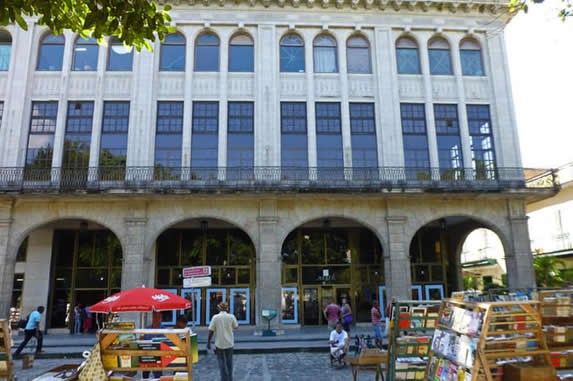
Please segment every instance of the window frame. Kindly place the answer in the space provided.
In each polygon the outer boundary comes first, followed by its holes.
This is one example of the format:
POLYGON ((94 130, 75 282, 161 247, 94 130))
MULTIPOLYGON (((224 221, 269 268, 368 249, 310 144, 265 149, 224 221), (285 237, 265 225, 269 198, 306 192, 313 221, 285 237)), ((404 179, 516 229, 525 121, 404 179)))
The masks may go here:
POLYGON ((445 38, 439 37, 435 37, 430 39, 428 43, 428 56, 429 70, 431 75, 453 75, 453 71, 451 49, 449 43, 445 38), (442 53, 447 52, 447 70, 438 70, 442 64, 439 62, 435 62, 436 60, 432 58, 434 52, 438 52, 442 53), (446 45, 444 46, 438 46, 440 45, 446 45))
POLYGON ((128 52, 123 54, 119 53, 116 53, 113 49, 114 46, 121 46, 125 49, 128 49, 123 44, 117 37, 114 36, 109 39, 108 44, 109 44, 107 60, 106 67, 106 71, 110 71, 115 72, 119 71, 130 72, 133 70, 133 48, 128 52), (112 60, 114 61, 112 57, 119 57, 118 58, 124 55, 129 55, 129 69, 124 69, 121 65, 120 68, 115 68, 116 63, 112 69, 112 60))
POLYGON ((303 38, 299 35, 295 33, 289 33, 284 35, 281 39, 279 43, 279 69, 281 73, 302 73, 306 72, 305 42, 303 38), (293 68, 300 68, 297 70, 285 70, 283 63, 284 58, 286 53, 292 49, 296 49, 296 52, 302 53, 302 60, 297 64, 298 66, 293 65, 293 68), (297 38, 300 43, 300 45, 292 43, 285 43, 285 39, 286 40, 291 38, 297 38), (299 69, 302 67, 302 70, 299 69))
MULTIPOLYGON (((38 54, 36 67, 36 71, 62 71, 63 67, 63 59, 65 51, 65 37, 62 35, 57 35, 57 36, 52 33, 47 33, 41 38, 38 48, 38 54), (56 66, 46 66, 42 61, 42 57, 45 57, 46 55, 42 54, 43 48, 48 48, 51 47, 59 47, 60 49, 59 61, 56 66)), ((53 56, 53 54, 46 54, 49 56, 53 56)))
POLYGON ((364 36, 360 34, 354 34, 349 37, 346 41, 346 48, 347 68, 347 72, 353 74, 372 74, 372 65, 370 44, 369 40, 364 36), (364 71, 356 70, 350 67, 354 64, 350 64, 354 59, 354 57, 358 57, 358 55, 348 54, 356 50, 367 50, 367 69, 364 71), (367 46, 350 46, 351 40, 360 40, 365 42, 367 46))
POLYGON ((194 72, 220 72, 221 57, 220 50, 221 44, 220 37, 215 33, 211 31, 205 31, 200 33, 195 40, 194 55, 194 72), (216 65, 213 67, 211 63, 202 61, 205 53, 200 52, 201 48, 207 48, 209 47, 216 47, 216 65), (204 42, 199 41, 207 36, 211 36, 216 38, 216 43, 204 42), (205 67, 200 66, 205 64, 205 67))
POLYGON ((249 34, 244 32, 240 32, 233 35, 229 40, 228 65, 228 72, 254 72, 254 58, 254 43, 253 39, 249 34), (250 47, 250 62, 245 66, 249 66, 246 69, 240 70, 237 68, 233 68, 234 62, 240 58, 233 55, 239 52, 233 51, 232 47, 250 47), (233 41, 241 38, 248 38, 250 43, 233 43, 233 41))
POLYGON ((335 73, 339 73, 338 52, 338 46, 336 38, 328 33, 322 33, 317 35, 313 41, 313 67, 314 73, 329 74, 335 73), (330 71, 321 71, 327 69, 320 69, 320 72, 317 66, 317 54, 321 52, 330 53, 328 58, 333 60, 332 64, 334 70, 330 71), (333 44, 324 44, 323 41, 329 41, 333 44))
POLYGON ((72 56, 71 71, 76 72, 92 72, 97 71, 98 67, 99 47, 96 39, 92 37, 86 39, 80 36, 75 39, 72 56), (77 67, 78 62, 78 58, 82 58, 82 55, 78 52, 85 52, 89 53, 95 45, 95 61, 91 62, 89 54, 84 57, 86 57, 83 67, 77 67))
POLYGON ((402 36, 397 39, 395 45, 396 64, 397 68, 397 73, 401 75, 421 75, 421 70, 419 44, 413 37, 407 36, 402 36), (406 71, 402 67, 405 65, 401 65, 402 60, 406 58, 401 58, 400 52, 410 52, 415 50, 416 56, 416 71, 406 71))
POLYGON ((476 40, 474 38, 466 37, 460 41, 459 46, 460 61, 462 76, 479 77, 487 76, 486 75, 482 51, 482 45, 476 40), (464 59, 470 51, 475 56, 476 52, 479 59, 478 61, 474 56, 471 60, 472 64, 477 64, 478 68, 478 71, 471 71, 472 67, 468 67, 466 58, 464 59), (464 48, 464 45, 469 46, 464 48))
MULTIPOLYGON (((159 64, 159 71, 170 72, 184 72, 186 64, 186 38, 183 34, 178 31, 166 35, 163 42, 161 42, 159 52, 160 57, 159 64), (167 54, 169 49, 178 49, 182 49, 182 54, 178 54, 167 66, 165 54, 163 53, 167 54), (179 61, 183 62, 179 65, 174 65, 173 63, 179 61), (171 39, 177 39, 172 41, 171 39)), ((177 52, 179 51, 175 50, 177 52)))
MULTIPOLYGON (((13 41, 10 32, 4 29, 0 29, 0 47, 7 47, 5 55, 0 54, 0 71, 9 71, 10 67, 10 63, 12 50, 12 45, 13 41)), ((1 53, 3 49, 0 49, 0 53, 1 53)))

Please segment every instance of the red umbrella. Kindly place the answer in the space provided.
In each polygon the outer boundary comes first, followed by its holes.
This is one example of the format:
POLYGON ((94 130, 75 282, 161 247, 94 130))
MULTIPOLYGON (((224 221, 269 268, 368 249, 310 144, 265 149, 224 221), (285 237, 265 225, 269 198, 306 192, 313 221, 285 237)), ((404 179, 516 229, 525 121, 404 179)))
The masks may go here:
POLYGON ((191 302, 186 299, 167 291, 154 288, 148 288, 142 287, 123 291, 108 297, 90 307, 90 312, 104 313, 127 312, 147 312, 154 311, 177 310, 191 308, 191 302))

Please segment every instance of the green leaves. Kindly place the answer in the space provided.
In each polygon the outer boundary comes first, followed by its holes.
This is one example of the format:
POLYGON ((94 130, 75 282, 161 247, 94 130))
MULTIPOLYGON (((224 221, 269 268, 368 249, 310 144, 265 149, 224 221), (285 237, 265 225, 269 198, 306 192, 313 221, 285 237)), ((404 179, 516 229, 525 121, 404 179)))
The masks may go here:
POLYGON ((143 48, 152 51, 152 43, 156 37, 162 40, 166 34, 170 33, 176 29, 170 26, 171 18, 169 14, 170 6, 166 5, 163 9, 159 9, 155 2, 148 0, 61 0, 57 1, 49 0, 3 0, 0 4, 0 25, 17 24, 23 29, 28 29, 23 16, 39 16, 38 24, 47 26, 57 35, 67 29, 80 34, 83 38, 93 37, 100 41, 106 36, 117 36, 126 46, 133 46, 139 51, 143 48))
MULTIPOLYGON (((522 11, 527 13, 529 9, 529 3, 539 4, 543 4, 545 0, 510 0, 507 4, 511 12, 522 11)), ((562 0, 562 8, 558 11, 558 15, 564 22, 568 16, 569 17, 573 15, 573 3, 572 5, 573 0, 562 0)))

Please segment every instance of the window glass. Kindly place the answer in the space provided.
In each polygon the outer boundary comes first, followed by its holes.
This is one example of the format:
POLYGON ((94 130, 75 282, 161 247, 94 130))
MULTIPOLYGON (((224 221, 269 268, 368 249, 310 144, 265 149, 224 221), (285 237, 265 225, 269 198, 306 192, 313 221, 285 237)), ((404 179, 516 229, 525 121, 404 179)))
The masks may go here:
POLYGON ((133 53, 133 48, 131 49, 123 44, 117 37, 112 37, 109 42, 108 66, 107 69, 109 71, 132 71, 133 53))
POLYGON ((179 33, 167 34, 161 44, 160 53, 160 71, 185 71, 185 37, 179 33))
POLYGON ((12 39, 10 34, 6 31, 0 30, 0 71, 8 71, 10 62, 11 51, 12 39))
POLYGON ((427 136, 424 104, 400 104, 404 150, 404 156, 407 179, 415 180, 428 179, 430 166, 427 136))
MULTIPOLYGON (((377 155, 377 147, 375 123, 374 104, 370 103, 350 103, 350 115, 351 137, 353 165, 354 169, 361 168, 377 168, 378 164, 377 155)), ((359 174, 353 172, 353 176, 359 174)))
POLYGON ((398 73, 401 74, 420 74, 419 55, 418 51, 418 47, 415 41, 410 38, 402 37, 397 41, 396 46, 396 54, 398 73))
POLYGON ((231 39, 229 49, 229 72, 254 72, 254 45, 252 39, 247 35, 242 34, 236 36, 231 39))
POLYGON ((62 67, 65 40, 62 35, 56 36, 49 34, 42 39, 39 50, 39 57, 37 66, 37 70, 42 71, 61 71, 62 67))
POLYGON ((2 123, 3 112, 4 106, 4 102, 2 101, 0 101, 0 127, 2 123))
POLYGON ((202 102, 197 101, 193 103, 192 137, 191 158, 192 175, 202 178, 217 178, 218 160, 218 129, 219 107, 218 102, 202 102))
POLYGON ((125 168, 127 151, 129 116, 129 102, 115 102, 105 101, 104 105, 102 121, 102 129, 100 149, 99 162, 99 167, 125 168))
POLYGON ((57 102, 33 102, 29 136, 26 159, 26 168, 51 168, 52 162, 54 133, 55 133, 58 104, 57 102))
POLYGON ((483 76, 485 75, 483 67, 480 45, 476 41, 469 39, 464 39, 460 44, 460 57, 462 69, 462 74, 465 76, 483 76))
POLYGON ((360 36, 353 36, 348 39, 347 44, 347 69, 349 73, 371 73, 371 65, 369 43, 364 37, 360 36))
POLYGON ((305 72, 304 44, 302 38, 297 35, 292 34, 282 37, 280 44, 280 72, 305 72))
POLYGON ((439 38, 435 38, 430 41, 428 51, 429 57, 430 73, 434 75, 452 75, 451 56, 449 46, 446 40, 439 38))
POLYGON ((326 35, 320 35, 315 39, 313 47, 314 57, 314 71, 317 73, 333 73, 338 72, 337 57, 337 51, 336 42, 333 37, 326 35))
POLYGON ((219 71, 219 38, 214 34, 209 32, 201 35, 196 39, 195 54, 195 71, 208 71, 215 72, 219 71))
POLYGON ((315 104, 316 110, 316 124, 317 146, 317 158, 318 174, 319 178, 343 178, 343 157, 341 127, 340 103, 328 103, 318 102, 315 104))
POLYGON ((252 102, 228 102, 228 136, 227 159, 227 167, 236 167, 235 169, 228 168, 227 178, 237 177, 241 178, 245 178, 245 176, 252 177, 254 162, 254 139, 253 135, 254 129, 254 108, 252 102), (236 168, 239 168, 241 173, 238 173, 236 168))
POLYGON ((463 168, 463 163, 461 141, 458 118, 457 105, 434 104, 434 112, 437 138, 439 165, 441 178, 447 180, 462 179, 462 174, 460 170, 463 168))
POLYGON ((86 39, 79 37, 75 42, 73 56, 72 71, 97 71, 97 65, 99 49, 96 39, 92 38, 86 39))
POLYGON ((87 168, 89 165, 89 158, 91 137, 93 118, 94 103, 90 101, 78 102, 70 101, 68 104, 66 126, 62 164, 62 168, 87 168))
POLYGON ((181 166, 182 144, 183 112, 183 102, 172 102, 162 101, 158 103, 156 132, 155 153, 155 157, 156 175, 160 175, 164 177, 178 177, 179 169, 181 166))
POLYGON ((489 105, 466 105, 468 124, 470 135, 473 167, 476 172, 477 179, 494 179, 496 166, 494 146, 489 105))
POLYGON ((282 168, 281 172, 283 178, 298 178, 303 179, 308 178, 308 174, 307 170, 308 164, 307 121, 306 116, 306 103, 302 102, 281 102, 281 164, 282 168))

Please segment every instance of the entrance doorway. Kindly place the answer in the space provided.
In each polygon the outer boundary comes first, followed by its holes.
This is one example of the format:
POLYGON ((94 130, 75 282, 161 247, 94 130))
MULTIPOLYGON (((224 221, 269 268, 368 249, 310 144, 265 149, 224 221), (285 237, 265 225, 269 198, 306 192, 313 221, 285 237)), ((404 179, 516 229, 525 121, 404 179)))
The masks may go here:
POLYGON ((303 289, 303 319, 302 323, 305 325, 326 325, 327 322, 323 314, 324 310, 331 300, 340 305, 343 297, 349 298, 350 292, 350 288, 346 287, 324 286, 320 287, 308 287, 303 289))

